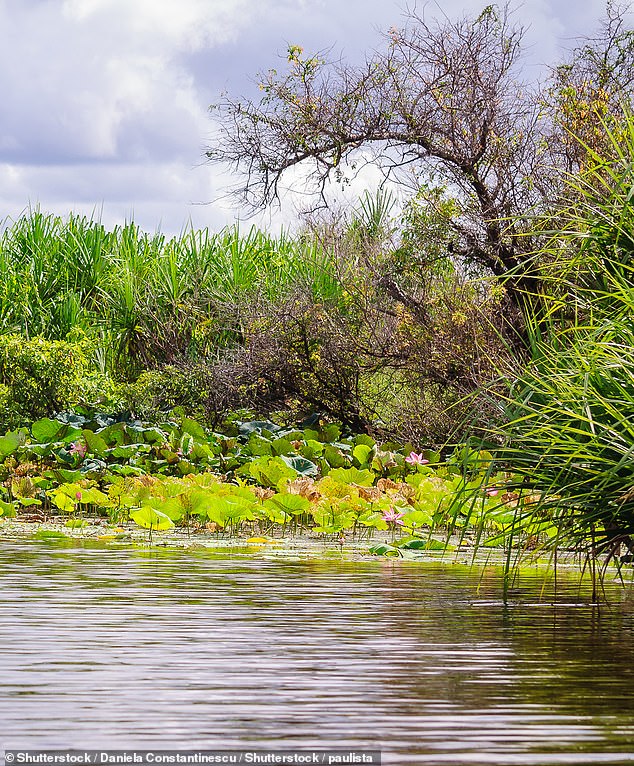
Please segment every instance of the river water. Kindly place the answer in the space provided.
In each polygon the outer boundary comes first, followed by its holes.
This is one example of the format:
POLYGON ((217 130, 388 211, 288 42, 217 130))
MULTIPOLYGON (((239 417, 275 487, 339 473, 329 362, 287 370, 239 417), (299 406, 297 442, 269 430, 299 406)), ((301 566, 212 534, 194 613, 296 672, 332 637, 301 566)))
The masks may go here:
POLYGON ((556 593, 544 572, 524 570, 504 602, 500 569, 375 559, 347 560, 341 557, 241 555, 237 552, 148 551, 1 541, 0 546, 0 748, 129 749, 339 748, 381 750, 384 764, 614 764, 634 762, 634 614, 632 588, 608 585, 602 607, 590 604, 589 589, 576 576, 560 576, 556 593))

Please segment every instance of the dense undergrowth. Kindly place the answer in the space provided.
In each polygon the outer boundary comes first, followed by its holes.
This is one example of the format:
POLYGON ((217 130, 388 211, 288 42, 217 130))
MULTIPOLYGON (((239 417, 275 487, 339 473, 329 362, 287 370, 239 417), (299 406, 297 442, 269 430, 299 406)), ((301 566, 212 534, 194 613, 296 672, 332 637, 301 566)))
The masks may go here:
POLYGON ((351 218, 274 238, 256 231, 188 232, 179 238, 149 237, 131 225, 108 232, 99 223, 71 216, 67 221, 35 212, 5 228, 0 241, 0 434, 3 490, 0 515, 67 516, 69 525, 81 525, 87 516, 135 523, 154 532, 178 526, 241 534, 309 531, 321 535, 370 535, 373 530, 390 531, 406 545, 429 547, 456 534, 478 545, 503 545, 509 550, 572 548, 619 559, 634 532, 634 217, 632 213, 634 120, 627 118, 607 159, 589 149, 593 163, 570 184, 572 191, 554 212, 535 220, 535 237, 541 244, 523 278, 537 287, 523 296, 521 317, 510 310, 504 283, 470 272, 447 252, 450 233, 418 199, 395 222, 389 195, 367 196, 351 218), (295 427, 313 412, 312 424, 295 427))
MULTIPOLYGON (((502 294, 470 282, 450 260, 424 268, 415 255, 428 233, 414 202, 397 237, 388 215, 393 201, 381 192, 369 197, 348 220, 309 228, 293 237, 285 234, 273 237, 256 230, 187 231, 180 237, 148 236, 131 224, 108 231, 98 222, 73 215, 66 220, 35 211, 5 227, 0 240, 0 383, 0 428, 13 428, 28 420, 82 403, 152 419, 178 405, 212 428, 231 410, 245 407, 264 413, 288 409, 298 418, 314 410, 359 431, 371 427, 381 434, 440 446, 454 429, 462 397, 493 376, 492 349, 503 350, 495 329, 503 324, 496 314, 502 294)), ((450 234, 435 227, 437 250, 450 234)))

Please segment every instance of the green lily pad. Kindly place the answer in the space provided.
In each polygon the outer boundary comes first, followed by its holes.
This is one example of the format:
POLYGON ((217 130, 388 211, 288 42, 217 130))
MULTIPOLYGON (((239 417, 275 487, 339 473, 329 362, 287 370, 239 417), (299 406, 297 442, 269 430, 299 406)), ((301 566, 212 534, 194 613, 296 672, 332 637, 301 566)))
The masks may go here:
POLYGON ((382 543, 380 544, 374 545, 369 548, 369 552, 373 555, 391 557, 398 557, 402 556, 400 550, 394 546, 382 543))

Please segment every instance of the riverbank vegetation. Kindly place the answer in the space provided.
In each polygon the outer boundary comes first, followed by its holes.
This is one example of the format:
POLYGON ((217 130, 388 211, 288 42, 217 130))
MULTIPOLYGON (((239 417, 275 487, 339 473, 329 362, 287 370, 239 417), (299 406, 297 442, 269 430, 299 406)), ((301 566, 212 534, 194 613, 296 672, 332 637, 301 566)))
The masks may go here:
POLYGON ((267 74, 261 104, 228 101, 220 108, 222 137, 211 157, 246 168, 245 196, 268 202, 286 168, 312 158, 319 185, 357 159, 360 148, 375 146, 390 170, 413 163, 416 192, 401 204, 387 186, 365 194, 353 210, 338 216, 310 216, 295 232, 276 235, 233 227, 217 233, 190 230, 175 238, 144 234, 133 223, 110 230, 78 215, 64 219, 35 211, 5 226, 0 241, 0 468, 3 485, 0 516, 44 519, 62 515, 69 526, 81 527, 88 516, 135 524, 152 532, 179 527, 250 536, 303 531, 345 539, 390 533, 374 552, 444 545, 449 536, 515 551, 575 548, 619 562, 631 558, 634 527, 634 118, 630 107, 634 34, 626 28, 624 11, 611 4, 601 37, 576 49, 539 95, 528 98, 513 77, 522 35, 510 27, 507 12, 490 6, 478 18, 434 27, 412 14, 405 30, 389 32, 387 52, 359 71, 307 57, 295 45, 289 48, 289 75, 267 74))

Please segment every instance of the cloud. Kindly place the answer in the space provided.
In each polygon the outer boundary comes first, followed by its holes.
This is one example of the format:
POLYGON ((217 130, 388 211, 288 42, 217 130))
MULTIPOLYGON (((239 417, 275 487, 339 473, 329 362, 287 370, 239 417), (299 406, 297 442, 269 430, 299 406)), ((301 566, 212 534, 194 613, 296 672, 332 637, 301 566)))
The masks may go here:
POLYGON ((0 52, 0 79, 6 109, 0 142, 1 159, 29 163, 82 163, 87 160, 170 159, 183 154, 181 147, 200 133, 206 105, 200 101, 193 78, 178 60, 179 54, 229 41, 250 18, 247 1, 159 0, 67 0, 63 4, 34 2, 4 5, 2 14, 7 41, 0 52))
POLYGON ((222 195, 221 188, 228 180, 211 174, 204 168, 192 169, 185 173, 179 161, 157 165, 122 163, 76 165, 71 173, 64 165, 0 165, 0 208, 5 216, 14 220, 30 208, 37 208, 64 217, 72 212, 100 219, 106 226, 113 226, 125 220, 133 220, 144 229, 150 231, 179 232, 190 219, 197 227, 210 226, 220 229, 233 215, 227 202, 201 206, 200 201, 216 199, 222 195))
MULTIPOLYGON (((225 179, 203 164, 203 151, 212 129, 207 109, 224 87, 235 94, 257 95, 252 80, 258 72, 278 65, 288 43, 303 45, 307 51, 331 50, 356 62, 366 50, 383 45, 378 31, 403 22, 401 0, 189 0, 0 0, 0 27, 3 31, 3 44, 0 48, 0 87, 3 97, 3 117, 0 127, 0 197, 5 211, 16 214, 31 203, 59 212, 100 209, 109 220, 133 211, 151 229, 166 222, 178 231, 190 215, 197 223, 215 225, 242 214, 223 203, 197 205, 220 197, 225 179)), ((552 60, 561 42, 590 27, 603 11, 604 0, 531 0, 518 8, 517 20, 528 23, 529 65, 552 60)), ((484 0, 445 0, 428 6, 428 15, 454 15, 481 10, 484 0)))
POLYGON ((168 51, 175 49, 192 50, 225 42, 235 36, 241 27, 250 22, 254 15, 254 4, 244 0, 178 0, 133 0, 63 0, 63 16, 80 30, 84 30, 90 37, 95 30, 105 30, 108 43, 117 42, 135 50, 159 46, 168 51), (119 26, 112 23, 116 19, 120 20, 119 26))

